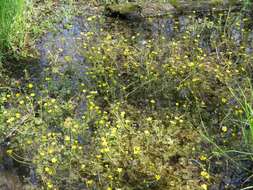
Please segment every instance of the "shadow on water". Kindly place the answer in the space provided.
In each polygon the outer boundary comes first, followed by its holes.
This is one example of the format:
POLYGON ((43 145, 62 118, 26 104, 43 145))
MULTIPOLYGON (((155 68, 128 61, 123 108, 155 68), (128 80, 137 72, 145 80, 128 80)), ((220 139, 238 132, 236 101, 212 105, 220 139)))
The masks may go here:
MULTIPOLYGON (((25 187, 29 187, 23 183, 20 177, 21 176, 28 176, 28 172, 29 172, 28 168, 22 166, 6 154, 6 147, 5 145, 1 145, 0 148, 0 190, 25 190, 25 187)), ((35 184, 35 181, 29 181, 32 182, 35 184)), ((28 177, 32 179, 32 176, 28 177)))
POLYGON ((39 60, 35 58, 27 57, 22 57, 12 56, 14 57, 9 57, 8 59, 4 61, 3 67, 6 75, 16 80, 20 80, 22 81, 31 79, 36 81, 37 82, 40 77, 42 70, 43 72, 43 68, 40 63, 39 65, 39 60))

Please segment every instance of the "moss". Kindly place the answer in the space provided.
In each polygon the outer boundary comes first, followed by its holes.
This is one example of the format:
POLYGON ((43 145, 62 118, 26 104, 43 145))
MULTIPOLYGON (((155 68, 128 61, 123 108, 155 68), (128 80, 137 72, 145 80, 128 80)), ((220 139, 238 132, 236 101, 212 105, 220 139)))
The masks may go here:
POLYGON ((107 13, 114 14, 122 15, 126 15, 140 13, 142 9, 140 5, 135 3, 125 3, 121 4, 113 5, 108 5, 106 8, 107 13))
POLYGON ((175 7, 177 7, 178 6, 180 2, 177 0, 170 0, 169 3, 175 7))
POLYGON ((176 12, 176 9, 169 3, 145 3, 144 5, 143 3, 143 8, 142 15, 145 17, 151 17, 149 16, 153 17, 162 16, 172 14, 176 12))
POLYGON ((157 2, 155 3, 154 3, 149 2, 140 4, 134 3, 127 3, 116 5, 110 5, 106 7, 106 11, 107 15, 114 16, 132 17, 136 18, 137 17, 155 17, 163 15, 167 15, 175 12, 175 8, 169 3, 159 3, 157 2))
POLYGON ((208 2, 206 1, 186 1, 170 0, 169 3, 157 3, 159 2, 154 3, 148 2, 140 4, 136 3, 128 3, 116 4, 108 5, 106 8, 106 14, 112 16, 135 17, 133 18, 140 17, 152 17, 171 14, 178 13, 184 14, 186 13, 190 13, 193 11, 201 12, 204 11, 209 11, 216 7, 217 11, 227 9, 232 6, 234 10, 236 10, 242 6, 242 4, 243 3, 232 0, 227 1, 229 2, 225 2, 221 0, 213 0, 208 2))

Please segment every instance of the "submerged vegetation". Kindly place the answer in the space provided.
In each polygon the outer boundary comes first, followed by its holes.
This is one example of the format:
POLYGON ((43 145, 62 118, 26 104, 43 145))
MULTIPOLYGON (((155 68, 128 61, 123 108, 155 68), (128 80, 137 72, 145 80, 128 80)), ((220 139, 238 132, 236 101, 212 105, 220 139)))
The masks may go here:
POLYGON ((246 7, 251 7, 251 2, 246 1, 239 11, 224 10, 218 12, 211 10, 205 13, 192 12, 182 15, 146 18, 134 21, 120 18, 110 18, 104 15, 104 4, 122 2, 94 1, 60 1, 54 2, 47 0, 43 2, 14 0, 0 3, 0 53, 5 56, 0 74, 0 186, 16 189, 37 189, 139 190, 144 189, 156 190, 181 189, 197 190, 248 189, 253 185, 252 174, 253 161, 252 156, 253 123, 252 116, 252 48, 253 43, 252 16, 246 7), (17 179, 7 177, 7 173, 20 178, 17 186, 17 179))

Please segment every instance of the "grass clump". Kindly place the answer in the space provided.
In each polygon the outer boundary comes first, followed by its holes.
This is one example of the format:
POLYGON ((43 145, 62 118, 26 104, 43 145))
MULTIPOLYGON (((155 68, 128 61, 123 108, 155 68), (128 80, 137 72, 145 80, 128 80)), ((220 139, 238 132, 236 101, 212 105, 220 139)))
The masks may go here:
POLYGON ((0 50, 2 51, 7 49, 10 48, 11 44, 11 39, 15 37, 17 38, 21 37, 19 35, 19 31, 22 27, 22 25, 20 25, 20 20, 22 20, 22 15, 25 3, 24 0, 1 0, 0 5, 0 50))

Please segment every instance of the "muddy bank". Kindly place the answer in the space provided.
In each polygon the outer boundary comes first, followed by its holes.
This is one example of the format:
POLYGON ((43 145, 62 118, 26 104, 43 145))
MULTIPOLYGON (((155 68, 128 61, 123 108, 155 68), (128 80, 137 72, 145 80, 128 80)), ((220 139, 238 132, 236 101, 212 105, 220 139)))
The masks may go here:
POLYGON ((105 6, 105 15, 112 17, 116 17, 133 20, 137 19, 141 19, 153 17, 170 16, 168 15, 176 16, 181 15, 192 14, 192 12, 196 12, 206 14, 209 12, 235 11, 240 11, 243 7, 243 3, 236 1, 220 1, 222 2, 216 1, 179 1, 174 3, 153 3, 149 2, 143 3, 139 3, 131 2, 127 3, 115 4, 105 6))

